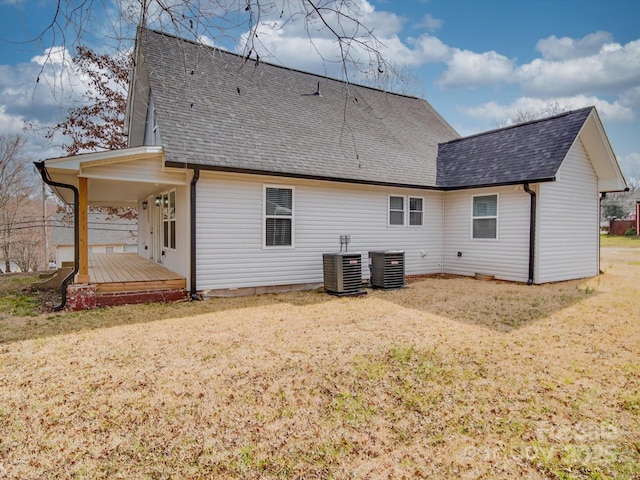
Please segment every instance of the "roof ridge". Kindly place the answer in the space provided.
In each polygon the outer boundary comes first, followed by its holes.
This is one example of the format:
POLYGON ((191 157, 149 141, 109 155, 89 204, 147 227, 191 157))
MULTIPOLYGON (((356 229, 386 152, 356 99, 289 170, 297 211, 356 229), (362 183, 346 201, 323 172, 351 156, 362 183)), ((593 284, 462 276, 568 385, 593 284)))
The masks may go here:
POLYGON ((496 132, 505 131, 512 129, 553 120, 587 110, 595 109, 595 105, 567 111, 551 116, 527 121, 520 123, 497 128, 462 137, 442 143, 441 145, 445 145, 464 140, 496 133, 496 132))
POLYGON ((262 60, 257 61, 256 59, 239 54, 218 46, 214 46, 168 33, 150 28, 145 27, 141 27, 141 30, 150 32, 192 44, 198 47, 202 47, 221 52, 238 58, 244 60, 264 64, 273 67, 289 71, 313 76, 319 78, 344 84, 348 86, 353 86, 400 97, 425 101, 423 98, 412 95, 404 94, 349 81, 336 78, 286 66, 277 64, 262 60))

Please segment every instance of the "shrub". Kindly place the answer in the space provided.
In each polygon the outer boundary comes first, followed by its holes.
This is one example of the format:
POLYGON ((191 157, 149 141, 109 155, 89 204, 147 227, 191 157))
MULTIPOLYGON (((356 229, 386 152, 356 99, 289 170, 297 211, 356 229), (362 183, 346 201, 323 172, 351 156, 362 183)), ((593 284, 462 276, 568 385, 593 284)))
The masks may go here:
POLYGON ((625 231, 624 236, 635 236, 637 235, 637 231, 635 227, 630 227, 625 231))

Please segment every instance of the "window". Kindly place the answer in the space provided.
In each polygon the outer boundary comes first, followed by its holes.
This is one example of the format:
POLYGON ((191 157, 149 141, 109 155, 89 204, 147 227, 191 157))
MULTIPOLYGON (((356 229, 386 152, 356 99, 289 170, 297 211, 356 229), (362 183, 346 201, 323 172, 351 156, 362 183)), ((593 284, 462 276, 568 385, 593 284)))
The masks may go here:
POLYGON ((161 198, 161 203, 163 215, 163 244, 164 248, 175 249, 176 245, 176 194, 174 189, 173 191, 163 194, 161 198))
POLYGON ((419 226, 423 225, 423 199, 415 197, 409 197, 409 226, 419 226))
POLYGON ((424 210, 424 202, 423 198, 417 197, 389 196, 389 214, 388 221, 390 226, 402 226, 406 225, 413 226, 423 226, 424 210), (405 210, 408 206, 408 212, 405 210))
POLYGON ((473 196, 472 227, 472 238, 477 239, 497 239, 497 233, 498 198, 497 193, 493 195, 479 196, 473 196))
POLYGON ((264 233, 266 246, 293 246, 293 188, 287 187, 265 187, 265 224, 265 231, 264 233))
POLYGON ((389 196, 389 225, 395 225, 400 226, 404 225, 404 204, 405 198, 400 196, 389 196))

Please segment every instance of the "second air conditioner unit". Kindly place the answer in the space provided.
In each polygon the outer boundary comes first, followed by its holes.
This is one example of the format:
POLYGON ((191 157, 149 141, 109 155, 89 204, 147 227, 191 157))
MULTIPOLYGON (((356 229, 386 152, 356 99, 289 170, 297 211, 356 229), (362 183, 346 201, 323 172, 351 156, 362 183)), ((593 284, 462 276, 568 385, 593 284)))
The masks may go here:
POLYGON ((405 272, 404 251, 374 251, 369 252, 371 276, 370 281, 371 285, 376 288, 391 289, 404 287, 405 281, 405 272))

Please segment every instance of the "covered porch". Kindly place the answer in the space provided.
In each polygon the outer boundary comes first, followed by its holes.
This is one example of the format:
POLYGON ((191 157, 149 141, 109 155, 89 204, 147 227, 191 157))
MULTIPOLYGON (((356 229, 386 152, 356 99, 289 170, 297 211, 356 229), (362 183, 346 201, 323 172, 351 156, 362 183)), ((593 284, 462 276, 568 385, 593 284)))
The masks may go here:
MULTIPOLYGON (((180 236, 180 248, 163 240, 167 235, 167 224, 173 221, 176 207, 159 203, 163 193, 184 187, 188 182, 185 170, 165 169, 163 147, 144 146, 113 151, 84 154, 48 160, 36 164, 45 181, 64 202, 74 206, 74 222, 76 253, 75 263, 77 270, 62 304, 73 310, 98 306, 176 300, 185 298, 188 285, 188 262, 182 260, 187 242, 180 236), (138 207, 138 253, 93 253, 89 245, 88 209, 90 205, 110 207, 138 207), (144 219, 144 234, 140 240, 140 218, 144 219)), ((168 232, 176 234, 175 224, 171 224, 168 232)))

